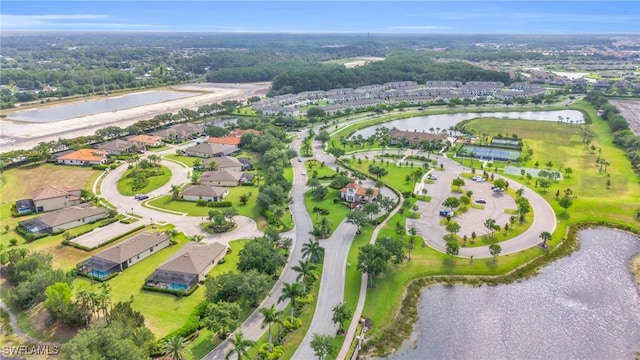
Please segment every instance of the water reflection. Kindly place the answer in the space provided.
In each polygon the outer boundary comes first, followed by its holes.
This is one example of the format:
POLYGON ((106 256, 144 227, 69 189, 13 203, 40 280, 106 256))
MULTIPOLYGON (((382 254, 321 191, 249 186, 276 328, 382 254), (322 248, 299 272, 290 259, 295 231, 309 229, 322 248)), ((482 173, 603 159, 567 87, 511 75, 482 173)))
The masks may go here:
POLYGON ((197 95, 197 93, 170 91, 148 91, 144 92, 95 100, 87 100, 83 102, 76 102, 65 105, 59 105, 29 110, 19 111, 9 115, 7 119, 29 122, 54 122, 82 116, 115 111, 145 105, 197 95))
POLYGON ((463 286, 436 286, 423 290, 415 332, 391 358, 399 360, 422 359, 630 359, 640 348, 640 300, 637 288, 628 267, 631 257, 640 252, 640 237, 614 230, 596 229, 580 232, 581 248, 576 254, 545 267, 539 276, 516 284, 475 288, 463 286))
MULTIPOLYGON (((435 131, 438 129, 448 129, 462 121, 477 118, 495 118, 533 120, 544 121, 552 121, 557 122, 561 118, 563 122, 576 124, 584 122, 584 116, 580 111, 574 110, 563 110, 559 111, 538 111, 516 112, 467 113, 445 114, 429 115, 396 120, 377 125, 356 131, 354 135, 362 134, 364 138, 374 134, 376 128, 384 126, 390 129, 395 127, 397 129, 409 131, 415 130, 419 132, 431 132, 431 127, 435 131)), ((508 133, 508 125, 505 129, 508 133)))

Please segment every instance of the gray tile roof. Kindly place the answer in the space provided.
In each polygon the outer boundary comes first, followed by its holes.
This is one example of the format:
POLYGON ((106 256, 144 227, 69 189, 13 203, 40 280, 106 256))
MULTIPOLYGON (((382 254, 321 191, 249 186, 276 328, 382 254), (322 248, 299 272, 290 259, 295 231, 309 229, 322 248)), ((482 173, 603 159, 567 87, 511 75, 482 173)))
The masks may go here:
POLYGON ((55 230, 59 226, 67 223, 102 214, 106 217, 107 212, 105 208, 98 207, 94 207, 89 204, 81 204, 83 205, 72 206, 51 212, 38 217, 38 220, 55 230))
POLYGON ((228 145, 217 144, 213 143, 204 142, 202 143, 185 149, 185 152, 201 153, 214 155, 219 153, 226 154, 230 154, 238 150, 237 147, 228 145))
POLYGON ((169 239, 168 235, 164 233, 155 233, 143 232, 128 240, 117 245, 111 247, 93 256, 96 257, 120 264, 137 255, 169 239))
POLYGON ((225 170, 220 171, 209 171, 202 174, 200 178, 201 181, 240 181, 243 174, 242 172, 225 170))
POLYGON ((160 270, 184 273, 197 275, 209 266, 213 260, 223 254, 226 250, 226 246, 220 243, 204 244, 189 242, 165 262, 156 269, 160 270))
POLYGON ((222 156, 220 157, 205 159, 203 162, 203 166, 208 167, 211 162, 215 161, 217 165, 215 166, 219 169, 222 169, 232 167, 242 167, 243 163, 239 160, 237 158, 226 156, 222 156))
POLYGON ((201 185, 188 185, 183 188, 182 195, 201 196, 205 196, 218 197, 224 195, 228 191, 226 188, 201 185))

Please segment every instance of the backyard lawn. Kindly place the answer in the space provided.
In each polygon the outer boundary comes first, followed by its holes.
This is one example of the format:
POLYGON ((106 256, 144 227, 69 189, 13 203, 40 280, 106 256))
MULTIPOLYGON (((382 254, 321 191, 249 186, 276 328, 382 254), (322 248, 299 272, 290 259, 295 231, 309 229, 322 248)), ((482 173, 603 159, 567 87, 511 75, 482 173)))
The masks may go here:
POLYGON ((30 165, 13 168, 2 171, 0 175, 0 198, 2 203, 13 202, 21 199, 30 198, 30 192, 37 189, 48 185, 69 186, 77 187, 90 190, 94 182, 104 171, 94 170, 88 167, 48 164, 41 164, 39 165, 30 165))
MULTIPOLYGON (((108 281, 112 290, 112 302, 126 301, 133 297, 133 308, 141 312, 145 317, 145 325, 159 338, 182 326, 185 318, 190 314, 194 307, 204 299, 204 287, 199 288, 188 297, 178 297, 174 295, 141 290, 147 277, 152 274, 155 269, 188 242, 187 237, 180 233, 176 238, 178 244, 166 248, 134 265, 131 269, 126 270, 108 281)), ((230 242, 232 253, 225 256, 225 264, 217 265, 210 271, 209 276, 235 270, 238 253, 247 240, 230 242)), ((90 286, 91 281, 85 278, 76 278, 73 284, 76 290, 83 286, 90 286)))
POLYGON ((170 181, 172 174, 170 169, 166 167, 161 165, 160 167, 163 171, 162 175, 149 177, 148 178, 149 183, 143 188, 135 190, 132 189, 133 179, 131 178, 127 178, 126 176, 132 173, 134 169, 130 169, 125 172, 118 181, 117 186, 119 193, 126 196, 132 196, 136 194, 142 194, 147 193, 156 189, 164 185, 170 181))

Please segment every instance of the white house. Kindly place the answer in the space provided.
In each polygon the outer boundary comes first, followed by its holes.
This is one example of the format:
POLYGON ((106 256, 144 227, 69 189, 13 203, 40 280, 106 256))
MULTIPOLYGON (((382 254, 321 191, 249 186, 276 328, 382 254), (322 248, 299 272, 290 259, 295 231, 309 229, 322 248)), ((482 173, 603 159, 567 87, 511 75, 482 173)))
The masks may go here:
POLYGON ((209 202, 210 201, 216 202, 221 201, 228 195, 228 189, 222 187, 218 187, 202 185, 187 185, 181 193, 181 197, 183 200, 192 201, 204 200, 209 202))

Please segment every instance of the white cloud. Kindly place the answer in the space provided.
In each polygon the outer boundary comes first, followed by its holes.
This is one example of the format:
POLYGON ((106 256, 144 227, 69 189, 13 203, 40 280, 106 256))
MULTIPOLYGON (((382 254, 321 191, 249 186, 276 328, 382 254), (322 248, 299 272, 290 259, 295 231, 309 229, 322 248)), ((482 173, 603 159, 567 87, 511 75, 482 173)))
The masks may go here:
POLYGON ((94 14, 83 14, 55 15, 51 14, 45 15, 22 15, 0 14, 0 27, 4 30, 43 30, 52 29, 64 30, 120 29, 130 29, 134 30, 149 29, 162 29, 168 27, 164 25, 133 24, 114 22, 116 19, 106 15, 94 14))

